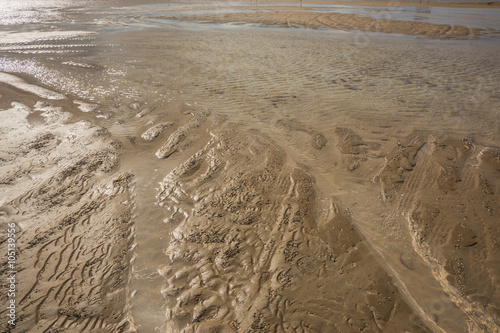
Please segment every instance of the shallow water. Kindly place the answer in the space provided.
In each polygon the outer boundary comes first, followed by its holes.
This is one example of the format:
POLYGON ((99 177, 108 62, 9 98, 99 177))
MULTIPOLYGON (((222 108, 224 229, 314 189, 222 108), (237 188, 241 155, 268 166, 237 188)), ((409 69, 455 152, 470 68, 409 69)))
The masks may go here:
MULTIPOLYGON (((205 145, 209 136, 197 133, 182 155, 175 155, 164 161, 153 155, 163 142, 145 143, 139 139, 151 118, 134 116, 149 106, 152 114, 168 115, 171 119, 182 121, 188 115, 207 111, 243 130, 257 129, 285 149, 287 155, 305 166, 317 180, 318 191, 325 197, 334 197, 352 213, 354 223, 367 239, 382 266, 409 291, 404 295, 430 316, 440 315, 439 326, 449 332, 465 332, 467 324, 463 314, 444 293, 428 266, 414 250, 404 216, 399 211, 369 203, 378 202, 378 190, 365 186, 375 173, 367 167, 364 173, 355 175, 346 168, 336 168, 338 155, 332 154, 334 147, 316 150, 304 145, 304 134, 321 132, 329 143, 336 141, 336 128, 347 127, 362 135, 364 140, 377 142, 384 151, 396 146, 412 131, 424 131, 437 136, 447 134, 463 137, 473 137, 485 145, 500 146, 500 89, 500 55, 497 41, 434 41, 409 36, 337 31, 255 27, 244 25, 206 25, 159 19, 170 6, 97 7, 81 9, 63 9, 66 3, 49 4, 47 12, 39 15, 23 7, 14 7, 3 15, 0 36, 0 70, 35 78, 39 83, 57 90, 74 99, 100 104, 99 108, 86 112, 75 111, 82 119, 92 119, 125 143, 122 170, 134 170, 136 187, 135 214, 136 243, 133 270, 131 311, 135 324, 145 332, 161 331, 166 322, 164 297, 160 293, 165 283, 160 273, 168 261, 166 253, 172 234, 172 226, 164 222, 167 214, 156 199, 158 183, 176 166, 205 145), (280 124, 287 124, 299 130, 290 131, 280 124)), ((432 8, 431 12, 412 14, 413 8, 404 8, 392 18, 434 22, 452 20, 458 24, 498 27, 497 16, 484 20, 490 12, 432 8)), ((378 12, 366 7, 355 12, 376 17, 378 12)))

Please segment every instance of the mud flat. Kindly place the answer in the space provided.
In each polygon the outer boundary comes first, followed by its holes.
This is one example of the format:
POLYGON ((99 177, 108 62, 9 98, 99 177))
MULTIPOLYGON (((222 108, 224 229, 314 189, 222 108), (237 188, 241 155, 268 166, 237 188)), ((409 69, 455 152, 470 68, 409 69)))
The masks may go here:
MULTIPOLYGON (((387 267, 355 221, 351 210, 316 183, 314 167, 304 165, 277 135, 242 126, 206 111, 192 110, 186 115, 163 116, 153 109, 137 126, 149 154, 160 162, 175 158, 181 161, 161 181, 155 199, 165 229, 164 263, 157 268, 165 314, 162 332, 307 332, 386 331, 443 332, 443 319, 421 307, 397 272, 387 267), (191 137, 200 141, 194 146, 191 137)), ((119 167, 121 143, 113 138, 107 130, 64 111, 73 105, 73 114, 79 103, 50 101, 12 87, 4 87, 3 101, 12 105, 1 112, 8 120, 2 124, 2 220, 17 223, 18 235, 19 330, 29 329, 34 332, 66 330, 105 331, 141 330, 129 311, 134 293, 129 289, 135 203, 145 205, 135 198, 134 170, 119 167), (9 100, 22 98, 26 104, 9 100)), ((500 274, 496 255, 498 231, 495 213, 500 208, 496 194, 499 189, 499 148, 486 147, 470 138, 456 138, 415 131, 393 149, 386 150, 386 144, 363 139, 356 131, 341 126, 327 136, 296 121, 277 121, 278 130, 307 134, 301 138, 319 152, 327 150, 338 160, 338 171, 367 178, 366 167, 377 164, 368 187, 380 192, 379 206, 385 206, 392 214, 405 216, 415 251, 423 258, 464 319, 463 331, 493 331, 498 327, 497 280, 500 274)), ((402 256, 398 259, 409 270, 415 269, 412 260, 402 256)), ((132 105, 129 119, 138 119, 132 105)), ((127 148, 126 158, 134 157, 130 150, 135 143, 127 148)))
POLYGON ((329 202, 330 215, 317 217, 316 208, 318 204, 313 178, 302 168, 287 160, 286 154, 259 133, 242 133, 228 128, 220 130, 204 147, 175 169, 163 180, 157 202, 169 212, 165 223, 172 225, 172 239, 165 252, 170 262, 160 271, 165 279, 163 293, 167 306, 168 331, 260 332, 273 331, 336 331, 389 329, 393 330, 428 331, 407 320, 413 311, 403 299, 389 277, 373 258, 361 235, 356 231, 345 211, 333 202, 329 202))
MULTIPOLYGON (((0 225, 17 224, 17 324, 15 329, 2 322, 1 331, 28 332, 497 332, 500 326, 500 260, 498 252, 500 198, 499 55, 489 40, 431 40, 435 38, 490 38, 490 33, 415 24, 409 34, 433 37, 420 39, 397 35, 373 35, 359 42, 360 32, 335 33, 333 29, 286 29, 163 21, 148 7, 104 10, 81 17, 68 9, 68 13, 96 31, 84 39, 52 39, 10 40, 0 51, 0 225)), ((262 12, 259 23, 284 25, 345 24, 346 31, 358 27, 354 17, 262 12)), ((226 14, 208 15, 214 23, 244 21, 252 15, 238 12, 220 20, 226 14)), ((1 233, 1 280, 8 276, 7 237, 1 233)), ((198 15, 183 19, 202 22, 208 16, 198 15)), ((372 27, 384 27, 381 20, 372 27)))
MULTIPOLYGON (((467 331, 494 332, 499 326, 497 287, 492 287, 498 279, 499 271, 497 251, 499 233, 496 212, 500 207, 500 202, 494 195, 499 186, 498 162, 500 158, 498 147, 491 147, 468 136, 464 137, 416 131, 402 140, 390 151, 385 152, 381 168, 372 176, 372 185, 379 187, 381 204, 385 208, 384 221, 378 225, 379 230, 388 230, 395 227, 383 226, 390 220, 406 223, 410 234, 408 240, 416 254, 426 263, 445 292, 450 296, 450 300, 441 299, 432 305, 435 309, 430 312, 438 324, 445 304, 451 300, 466 314, 467 331)), ((373 145, 357 136, 354 140, 352 134, 344 130, 339 133, 339 149, 345 154, 346 142, 356 150, 349 152, 369 156, 373 145)), ((416 270, 413 266, 414 259, 406 258, 402 247, 400 261, 403 275, 405 269, 416 270)), ((361 158, 354 172, 362 172, 368 160, 361 158)), ((370 233, 376 222, 368 227, 362 222, 360 228, 370 233)))
MULTIPOLYGON (((130 327, 128 311, 128 290, 132 240, 131 223, 132 198, 130 184, 133 178, 132 174, 118 172, 120 144, 112 139, 108 130, 86 121, 77 121, 70 112, 73 103, 68 98, 44 88, 24 83, 20 85, 2 86, 2 106, 9 105, 1 111, 0 139, 1 147, 0 186, 1 200, 0 217, 3 223, 16 223, 16 327, 8 325, 6 308, 1 310, 3 332, 54 332, 62 330, 97 331, 124 331, 130 327), (58 103, 50 98, 55 95, 64 101, 58 103)), ((7 262, 2 262, 1 279, 9 277, 7 262)), ((1 241, 2 253, 7 251, 7 235, 3 233, 1 241)), ((18 78, 9 75, 9 83, 25 82, 18 78)))
POLYGON ((413 238, 413 244, 419 254, 426 260, 443 287, 470 318, 472 330, 483 331, 496 331, 499 326, 499 312, 500 308, 498 290, 495 285, 500 275, 500 268, 498 264, 498 239, 499 235, 498 212, 500 202, 496 194, 500 184, 499 172, 500 151, 499 147, 486 147, 468 137, 462 138, 444 136, 436 137, 419 134, 409 138, 409 144, 402 149, 398 148, 387 157, 387 163, 381 171, 379 178, 384 198, 393 200, 397 210, 406 216, 413 238))
MULTIPOLYGON (((283 131, 307 133, 301 140, 319 150, 328 150, 338 162, 337 172, 350 174, 360 181, 369 178, 369 191, 379 192, 378 203, 370 203, 387 212, 386 219, 397 218, 406 223, 410 252, 419 259, 402 252, 391 259, 388 251, 374 252, 377 246, 364 226, 355 224, 356 215, 363 213, 363 194, 353 197, 360 202, 352 211, 343 205, 344 197, 337 199, 328 195, 323 186, 317 186, 313 167, 304 165, 283 143, 281 135, 268 134, 206 113, 177 122, 178 129, 163 139, 167 147, 185 161, 173 168, 159 184, 157 203, 163 213, 168 242, 164 250, 167 261, 157 269, 163 280, 161 290, 165 302, 166 320, 163 329, 169 332, 238 332, 325 331, 338 332, 363 330, 386 331, 494 331, 498 326, 495 282, 498 277, 495 251, 498 232, 493 211, 500 206, 494 195, 498 188, 498 148, 486 147, 470 138, 457 139, 452 136, 436 136, 428 132, 414 132, 394 148, 385 151, 384 143, 365 140, 353 130, 339 127, 328 138, 296 121, 279 121, 276 126, 283 131), (428 278, 436 282, 423 288, 441 288, 445 293, 436 299, 422 291, 407 289, 415 283, 405 280, 402 270, 415 271, 422 261, 431 269, 428 278), (206 144, 186 155, 188 137, 195 135, 206 144), (457 217, 457 205, 462 207, 463 216, 457 217), (431 309, 426 308, 425 300, 432 303, 431 309), (450 322, 445 315, 457 316, 450 322), (319 136, 321 145, 314 146, 319 136), (367 169, 375 170, 367 177, 367 169), (473 219, 465 212, 475 213, 473 219)), ((168 159, 175 155, 155 153, 158 158, 168 159)))

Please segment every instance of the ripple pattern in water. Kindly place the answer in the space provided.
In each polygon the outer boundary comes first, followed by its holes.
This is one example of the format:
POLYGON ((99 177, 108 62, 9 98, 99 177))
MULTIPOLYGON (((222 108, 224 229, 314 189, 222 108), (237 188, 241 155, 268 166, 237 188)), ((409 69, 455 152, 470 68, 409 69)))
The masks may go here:
POLYGON ((219 112, 233 116, 250 115, 259 119, 287 116, 302 119, 311 124, 327 127, 326 118, 336 122, 347 117, 390 122, 401 122, 428 129, 452 129, 458 131, 495 131, 495 126, 485 128, 485 119, 498 121, 497 111, 500 104, 497 83, 500 79, 500 68, 494 48, 484 44, 480 55, 476 50, 480 43, 466 45, 441 41, 421 41, 410 38, 387 38, 370 34, 336 34, 323 31, 287 31, 285 39, 282 32, 272 29, 246 30, 249 28, 239 27, 232 29, 215 29, 208 32, 197 31, 188 35, 169 34, 165 39, 154 38, 154 43, 140 44, 148 53, 148 61, 164 63, 159 72, 153 65, 144 71, 158 81, 173 82, 184 86, 184 95, 219 112))

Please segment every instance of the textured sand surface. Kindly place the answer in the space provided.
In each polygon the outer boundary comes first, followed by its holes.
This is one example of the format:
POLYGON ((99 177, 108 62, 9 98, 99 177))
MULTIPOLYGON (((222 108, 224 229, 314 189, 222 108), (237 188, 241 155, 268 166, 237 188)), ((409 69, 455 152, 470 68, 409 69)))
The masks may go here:
MULTIPOLYGON (((71 326, 74 330, 87 331, 98 328, 106 331, 118 331, 128 326, 127 317, 129 266, 132 236, 130 228, 131 210, 129 184, 133 175, 117 173, 119 143, 111 139, 108 131, 87 121, 73 122, 74 117, 61 106, 54 106, 45 100, 38 100, 32 108, 18 102, 12 102, 12 107, 2 110, 1 138, 1 220, 17 223, 17 246, 18 320, 15 332, 33 331, 42 332, 60 327, 71 326), (36 112, 41 119, 34 126, 29 120, 36 112)), ((40 98, 15 90, 1 99, 12 98, 16 100, 27 101, 40 98)), ((2 266, 2 279, 6 278, 8 269, 6 261, 2 266)), ((6 321, 2 320, 2 332, 11 332, 6 321)), ((6 245, 6 235, 2 235, 2 250, 6 245)), ((2 309, 2 319, 6 319, 6 310, 2 309)))
MULTIPOLYGON (((37 26, 16 43, 15 27, 9 28, 9 40, 0 45, 0 224, 17 223, 17 326, 7 326, 5 308, 0 309, 1 332, 498 332, 500 325, 500 258, 498 252, 500 197, 499 57, 494 32, 484 29, 423 23, 376 20, 349 14, 274 12, 183 15, 174 23, 155 7, 91 9, 87 15, 68 9, 64 15, 80 21, 65 34, 46 34, 37 26), (192 21, 261 23, 267 25, 335 28, 322 30, 197 24, 192 21), (394 34, 379 35, 345 31, 362 27, 367 31, 390 32, 431 37, 422 39, 394 34)), ((7 278, 7 237, 3 230, 0 239, 2 282, 7 278)))
POLYGON ((172 225, 172 240, 166 250, 170 262, 162 272, 166 284, 162 291, 167 303, 167 318, 172 320, 170 331, 258 332, 279 331, 344 332, 354 329, 370 330, 427 331, 408 319, 412 312, 390 279, 371 254, 363 239, 353 226, 347 213, 333 201, 321 202, 328 208, 328 214, 318 216, 317 210, 320 198, 316 195, 313 178, 304 169, 288 161, 285 154, 270 141, 257 132, 243 133, 232 130, 224 130, 209 141, 207 145, 174 170, 162 181, 158 201, 169 213, 166 223, 172 225))

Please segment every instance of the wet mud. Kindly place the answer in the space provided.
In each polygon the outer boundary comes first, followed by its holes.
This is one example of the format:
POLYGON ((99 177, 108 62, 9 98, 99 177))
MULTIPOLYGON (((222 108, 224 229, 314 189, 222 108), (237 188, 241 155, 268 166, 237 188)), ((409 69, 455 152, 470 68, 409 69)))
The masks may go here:
MULTIPOLYGON (((438 41, 397 36, 373 36, 372 40, 356 32, 337 34, 330 31, 211 25, 184 22, 208 19, 201 15, 148 27, 150 9, 139 8, 146 14, 126 17, 109 8, 82 18, 69 9, 67 15, 103 28, 91 34, 69 33, 24 35, 21 41, 6 40, 0 53, 0 219, 2 226, 15 222, 17 235, 17 327, 1 322, 3 332, 496 332, 500 326, 500 265, 498 253, 500 197, 500 147, 497 82, 500 78, 497 52, 486 41, 438 41)), ((211 15, 208 20, 219 23, 241 21, 292 25, 312 21, 328 25, 340 17, 290 13, 211 15)), ((435 38, 493 38, 478 30, 443 32, 441 27, 416 24, 407 33, 435 38)), ((5 281, 9 270, 6 258, 7 238, 3 232, 0 238, 0 278, 5 281)), ((345 20, 345 30, 355 29, 354 21, 345 20)), ((0 316, 6 319, 7 309, 0 309, 0 316)))

